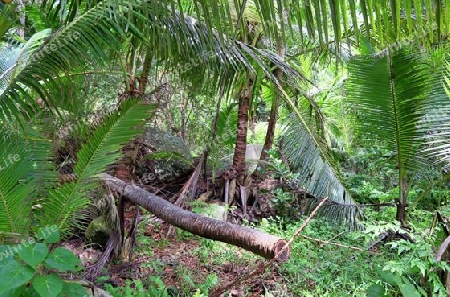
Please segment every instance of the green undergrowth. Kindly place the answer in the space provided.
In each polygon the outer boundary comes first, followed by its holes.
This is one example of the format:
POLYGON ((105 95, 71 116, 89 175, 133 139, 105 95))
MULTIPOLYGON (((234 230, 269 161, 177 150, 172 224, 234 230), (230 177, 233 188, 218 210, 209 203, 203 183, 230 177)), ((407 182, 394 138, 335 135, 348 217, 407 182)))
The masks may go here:
MULTIPOLYGON (((291 246, 291 258, 285 263, 279 265, 279 272, 286 281, 286 296, 367 296, 371 297, 386 296, 447 296, 444 288, 439 279, 439 275, 443 269, 448 269, 447 263, 435 261, 435 253, 440 244, 444 240, 439 225, 429 232, 432 225, 433 213, 421 210, 412 211, 410 215, 412 231, 408 233, 415 241, 414 243, 398 238, 391 239, 373 249, 372 253, 367 251, 367 247, 379 239, 380 235, 389 230, 404 232, 397 223, 390 221, 396 210, 392 208, 385 208, 378 212, 367 210, 366 214, 367 218, 365 231, 347 232, 340 227, 332 226, 321 220, 313 219, 294 241, 291 246), (315 241, 302 237, 302 235, 322 240, 362 249, 358 250, 315 241)), ((296 223, 284 223, 281 218, 271 219, 261 221, 260 227, 265 231, 289 239, 299 227, 304 219, 296 223)))
MULTIPOLYGON (((385 243, 376 246, 371 252, 367 251, 368 247, 379 239, 380 235, 389 230, 400 233, 404 232, 392 218, 395 214, 395 207, 386 207, 378 211, 366 209, 365 231, 346 231, 343 227, 331 225, 325 221, 313 218, 291 245, 291 256, 287 262, 278 264, 260 277, 262 281, 273 278, 273 268, 278 276, 276 285, 266 288, 266 292, 276 296, 367 296, 371 297, 392 296, 445 296, 444 289, 439 280, 439 273, 448 266, 434 260, 436 251, 441 242, 445 239, 439 226, 431 229, 434 213, 422 210, 412 210, 409 215, 412 229, 408 234, 414 239, 415 243, 398 238, 391 238, 385 243), (325 241, 353 247, 355 249, 326 243, 325 241), (315 241, 302 236, 314 238, 323 242, 315 241)), ((243 274, 256 266, 260 257, 231 245, 202 238, 176 228, 175 238, 156 240, 142 235, 137 237, 136 257, 148 256, 151 260, 141 265, 151 269, 151 277, 128 281, 125 287, 115 288, 107 285, 106 289, 114 296, 206 296, 218 283, 225 266, 238 267, 243 274), (189 266, 181 260, 172 266, 177 282, 176 286, 163 283, 168 264, 156 256, 155 248, 162 249, 184 244, 183 242, 193 243, 190 249, 181 251, 186 257, 196 259, 196 267, 189 266)), ((307 218, 303 215, 295 221, 291 220, 287 222, 280 217, 264 219, 258 224, 248 224, 265 232, 289 239, 307 218)), ((251 289, 246 287, 246 295, 250 295, 251 289)))
MULTIPOLYGON (((376 259, 372 254, 338 246, 316 242, 299 236, 291 245, 291 258, 285 263, 279 265, 279 272, 287 283, 288 296, 365 296, 365 292, 371 281, 376 275, 372 268, 375 262, 384 260, 382 258, 376 259)), ((313 219, 301 234, 325 241, 330 241, 346 245, 363 248, 360 232, 342 232, 341 228, 333 227, 322 221, 313 219)), ((262 222, 263 230, 289 239, 302 223, 284 225, 279 219, 269 219, 262 222)))

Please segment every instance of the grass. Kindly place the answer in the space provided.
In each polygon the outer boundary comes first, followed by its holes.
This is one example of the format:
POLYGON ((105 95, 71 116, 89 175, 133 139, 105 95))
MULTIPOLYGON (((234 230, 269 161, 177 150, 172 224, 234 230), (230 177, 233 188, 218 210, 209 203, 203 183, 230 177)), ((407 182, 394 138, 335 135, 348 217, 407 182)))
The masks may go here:
MULTIPOLYGON (((398 288, 381 277, 378 273, 384 268, 387 272, 402 267, 396 274, 405 277, 420 290, 420 284, 428 281, 418 272, 417 267, 424 267, 431 271, 436 271, 440 266, 432 262, 434 243, 441 240, 438 226, 433 236, 423 236, 431 224, 433 213, 424 211, 413 211, 410 218, 417 223, 412 234, 421 240, 408 251, 408 243, 398 241, 378 247, 376 254, 317 242, 300 237, 295 239, 291 246, 291 258, 286 262, 269 267, 265 274, 240 285, 240 289, 250 295, 259 289, 275 296, 366 296, 368 288, 375 284, 379 284, 386 289, 386 296, 399 296, 398 288)), ((174 296, 206 296, 209 291, 220 282, 228 282, 252 270, 262 258, 234 246, 202 238, 178 229, 173 238, 167 239, 158 235, 158 240, 142 235, 138 237, 136 252, 137 257, 149 257, 140 267, 147 267, 151 272, 151 278, 142 278, 137 291, 162 292, 169 287, 174 296), (170 261, 164 260, 169 257, 170 261)), ((345 232, 341 227, 332 226, 320 219, 313 219, 301 234, 318 239, 366 249, 378 236, 384 230, 396 225, 392 222, 393 214, 392 208, 386 208, 379 212, 367 211, 366 231, 345 232)), ((290 222, 277 218, 265 219, 254 227, 266 232, 289 239, 302 223, 305 217, 296 222, 290 222)), ((132 282, 125 285, 133 287, 137 284, 132 282)), ((433 286, 422 290, 433 290, 433 286)), ((154 232, 160 232, 161 227, 154 232)))

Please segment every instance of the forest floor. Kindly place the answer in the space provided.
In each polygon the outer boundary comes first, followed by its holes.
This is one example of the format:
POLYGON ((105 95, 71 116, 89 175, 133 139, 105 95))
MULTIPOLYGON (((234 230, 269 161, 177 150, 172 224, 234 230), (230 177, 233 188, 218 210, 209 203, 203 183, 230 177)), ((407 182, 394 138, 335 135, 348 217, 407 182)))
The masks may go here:
MULTIPOLYGON (((140 288, 159 287, 158 294, 167 289, 167 295, 157 295, 161 296, 194 296, 198 288, 202 292, 209 292, 213 287, 222 286, 252 271, 263 259, 237 247, 199 237, 174 227, 148 213, 143 213, 137 235, 137 241, 132 254, 131 260, 125 259, 109 263, 95 283, 100 287, 107 287, 109 283, 112 287, 127 288, 138 291, 140 288)), ((248 297, 265 296, 270 292, 274 293, 282 289, 285 282, 278 272, 277 265, 269 267, 264 274, 229 288, 226 294, 221 296, 239 297, 248 296, 248 297)), ((62 244, 77 255, 86 267, 94 263, 102 252, 85 246, 81 239, 74 239, 62 244)), ((126 220, 131 223, 134 210, 129 210, 126 214, 126 220)), ((128 296, 122 291, 118 291, 112 296, 128 296)))

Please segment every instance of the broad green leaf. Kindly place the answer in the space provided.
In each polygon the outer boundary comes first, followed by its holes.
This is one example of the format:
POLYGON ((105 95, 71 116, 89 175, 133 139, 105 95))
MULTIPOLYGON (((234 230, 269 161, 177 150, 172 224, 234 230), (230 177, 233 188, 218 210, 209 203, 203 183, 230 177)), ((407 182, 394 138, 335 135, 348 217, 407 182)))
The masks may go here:
POLYGON ((422 260, 421 259, 413 258, 410 262, 411 268, 413 268, 415 267, 419 269, 422 276, 425 277, 425 276, 427 272, 427 267, 426 263, 422 260))
POLYGON ((25 286, 19 286, 21 287, 14 288, 5 292, 2 295, 0 292, 0 297, 17 297, 24 296, 28 296, 30 295, 25 295, 24 292, 26 288, 25 286))
POLYGON ((49 252, 47 247, 45 244, 41 243, 36 243, 34 244, 28 244, 26 247, 23 243, 18 253, 18 254, 22 260, 26 262, 29 265, 34 268, 39 264, 44 261, 49 252))
POLYGON ((380 276, 383 281, 395 286, 396 285, 399 283, 401 283, 401 279, 400 276, 394 274, 388 271, 382 270, 383 269, 377 266, 378 267, 375 267, 375 270, 379 276, 380 276))
POLYGON ((385 294, 385 290, 383 286, 379 284, 373 284, 368 288, 366 293, 367 297, 379 297, 384 295, 385 294))
POLYGON ((10 247, 6 245, 0 245, 0 273, 2 269, 7 262, 8 261, 12 259, 12 255, 10 247))
POLYGON ((62 290, 63 286, 63 281, 60 276, 54 273, 51 274, 47 275, 38 276, 34 278, 32 284, 33 284, 33 288, 38 292, 40 296, 45 297, 57 297, 62 290))
POLYGON ((69 282, 65 281, 63 287, 63 291, 61 292, 65 295, 62 296, 78 297, 82 297, 86 296, 86 291, 84 287, 80 284, 79 283, 69 282))
POLYGON ((56 248, 48 257, 45 262, 50 268, 54 268, 60 271, 77 271, 81 269, 81 261, 70 251, 64 248, 56 248))
POLYGON ((38 233, 38 238, 43 240, 47 243, 55 243, 59 242, 60 238, 60 235, 56 225, 50 225, 52 226, 47 226, 39 229, 37 235, 38 233))
POLYGON ((16 288, 27 283, 27 282, 31 280, 35 272, 32 268, 27 265, 24 265, 15 260, 13 260, 3 267, 0 279, 0 296, 6 292, 6 291, 11 289, 16 288))
POLYGON ((401 278, 403 279, 404 283, 398 285, 400 290, 403 295, 403 296, 412 297, 421 297, 420 293, 418 291, 415 287, 415 286, 410 283, 405 277, 401 278))

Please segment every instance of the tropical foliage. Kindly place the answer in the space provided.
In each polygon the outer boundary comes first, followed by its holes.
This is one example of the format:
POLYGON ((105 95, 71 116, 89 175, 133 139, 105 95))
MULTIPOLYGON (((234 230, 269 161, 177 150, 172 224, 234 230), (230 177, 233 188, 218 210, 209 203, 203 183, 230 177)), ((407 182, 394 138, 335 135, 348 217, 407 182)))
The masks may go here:
MULTIPOLYGON (((225 189, 210 191, 225 201, 238 201, 246 222, 248 196, 254 186, 245 172, 245 150, 248 139, 278 150, 279 158, 262 153, 260 177, 269 172, 281 184, 290 183, 290 188, 272 190, 272 202, 285 217, 283 228, 291 228, 299 213, 309 213, 324 197, 329 200, 317 215, 354 230, 371 229, 384 213, 373 214, 374 221, 363 214, 363 207, 396 205, 396 218, 404 229, 414 229, 416 208, 436 210, 446 203, 448 195, 450 61, 447 42, 450 31, 450 2, 409 0, 281 0, 211 1, 207 0, 117 1, 46 0, 29 3, 5 1, 0 2, 0 215, 0 242, 17 242, 22 236, 32 234, 41 226, 56 223, 63 237, 70 237, 75 229, 83 229, 92 194, 99 187, 98 174, 110 168, 121 158, 124 145, 139 135, 146 124, 177 133, 200 159, 206 158, 202 185, 208 194, 208 173, 211 168, 212 181, 222 180, 225 189), (70 146, 73 150, 61 159, 57 151, 70 146), (62 181, 61 174, 68 167, 71 179, 62 181), (265 130, 256 137, 255 126, 262 123, 265 130), (292 205, 296 207, 293 212, 286 209, 292 205), (278 134, 275 126, 284 128, 278 134)), ((399 272, 392 263, 377 263, 393 276, 369 287, 370 296, 380 296, 396 288, 404 294, 444 293, 434 269, 448 268, 420 254, 421 263, 399 272), (424 281, 437 281, 434 287, 419 286, 424 281), (429 274, 418 277, 415 273, 423 267, 429 274)), ((433 241, 418 241, 428 252, 441 238, 433 237, 433 241)), ((189 180, 195 185, 200 175, 199 166, 189 180)), ((152 156, 172 157, 177 154, 163 152, 152 156)), ((406 245, 394 244, 393 249, 404 250, 406 245)), ((287 266, 283 271, 290 275, 295 268, 287 266)), ((305 294, 304 288, 297 288, 297 294, 305 294)), ((350 236, 345 239, 353 245, 355 240, 350 236)))
POLYGON ((357 117, 360 133, 372 141, 379 141, 384 143, 386 148, 394 153, 395 166, 398 170, 400 195, 398 206, 397 219, 405 225, 405 211, 410 181, 411 171, 420 168, 424 161, 424 156, 418 156, 419 151, 423 148, 424 141, 423 132, 420 125, 430 106, 437 108, 445 105, 447 100, 442 97, 432 93, 434 87, 441 88, 434 83, 436 79, 428 63, 430 58, 426 59, 425 54, 404 51, 396 52, 389 50, 380 56, 370 57, 361 57, 353 59, 349 66, 348 94, 352 105, 357 107, 358 112, 357 117))

